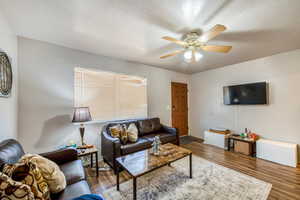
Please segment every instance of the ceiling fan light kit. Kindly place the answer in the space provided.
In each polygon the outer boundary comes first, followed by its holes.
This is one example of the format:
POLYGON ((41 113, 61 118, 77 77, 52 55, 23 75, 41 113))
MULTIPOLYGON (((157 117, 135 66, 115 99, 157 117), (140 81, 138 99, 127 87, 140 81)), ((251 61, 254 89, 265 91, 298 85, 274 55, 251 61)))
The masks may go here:
POLYGON ((175 43, 183 47, 183 50, 178 50, 160 57, 162 59, 166 58, 182 53, 184 53, 184 60, 188 62, 197 62, 204 56, 199 52, 200 50, 209 52, 228 53, 232 48, 232 46, 224 46, 212 45, 208 45, 207 42, 214 38, 226 30, 226 26, 217 24, 213 28, 201 35, 197 32, 191 32, 184 35, 183 40, 180 40, 167 36, 162 37, 162 39, 175 43))
POLYGON ((193 61, 193 59, 196 61, 197 62, 201 59, 203 58, 203 54, 200 54, 202 53, 196 51, 194 54, 194 56, 195 58, 193 58, 193 54, 193 50, 186 50, 184 54, 184 60, 189 63, 193 61))

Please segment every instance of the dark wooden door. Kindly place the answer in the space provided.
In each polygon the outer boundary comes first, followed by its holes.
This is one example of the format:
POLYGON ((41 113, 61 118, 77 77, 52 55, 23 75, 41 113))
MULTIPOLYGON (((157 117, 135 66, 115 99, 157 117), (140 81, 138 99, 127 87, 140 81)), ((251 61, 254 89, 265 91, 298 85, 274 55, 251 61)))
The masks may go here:
POLYGON ((188 135, 188 89, 187 84, 183 83, 178 83, 172 82, 171 85, 171 95, 172 101, 171 99, 172 105, 172 126, 179 129, 180 136, 183 136, 188 135))

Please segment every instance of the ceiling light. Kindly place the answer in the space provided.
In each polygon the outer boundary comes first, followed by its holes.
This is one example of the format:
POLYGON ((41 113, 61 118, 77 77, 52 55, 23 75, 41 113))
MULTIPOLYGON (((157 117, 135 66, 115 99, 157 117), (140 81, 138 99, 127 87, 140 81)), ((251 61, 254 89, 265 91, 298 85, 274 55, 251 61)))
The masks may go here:
POLYGON ((186 52, 185 50, 184 56, 185 60, 191 60, 192 58, 192 50, 187 50, 186 52))
MULTIPOLYGON (((187 62, 191 62, 193 59, 193 51, 191 50, 187 50, 186 52, 185 50, 184 56, 184 60, 187 62)), ((202 54, 196 51, 195 50, 194 56, 195 54, 195 61, 198 62, 203 56, 202 54)))

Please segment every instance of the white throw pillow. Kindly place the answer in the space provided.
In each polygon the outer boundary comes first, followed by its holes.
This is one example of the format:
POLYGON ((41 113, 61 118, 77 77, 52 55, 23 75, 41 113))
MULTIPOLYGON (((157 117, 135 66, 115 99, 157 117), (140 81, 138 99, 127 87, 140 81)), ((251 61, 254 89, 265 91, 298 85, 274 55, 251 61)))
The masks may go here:
POLYGON ((128 136, 129 141, 132 142, 136 142, 138 139, 138 130, 135 124, 133 123, 131 123, 128 127, 126 131, 128 136))

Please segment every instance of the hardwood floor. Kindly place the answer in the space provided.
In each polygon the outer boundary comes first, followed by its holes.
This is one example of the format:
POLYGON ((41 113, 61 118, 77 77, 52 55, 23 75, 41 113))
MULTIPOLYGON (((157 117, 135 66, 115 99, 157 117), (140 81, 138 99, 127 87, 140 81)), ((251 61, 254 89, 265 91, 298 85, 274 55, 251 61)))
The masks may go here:
MULTIPOLYGON (((255 158, 231 152, 224 151, 223 149, 218 148, 208 145, 200 143, 199 140, 195 140, 188 138, 184 138, 191 141, 189 142, 183 141, 182 146, 187 148, 193 151, 194 155, 199 156, 210 161, 232 169, 272 184, 272 189, 268 199, 271 200, 276 200, 280 199, 285 200, 298 199, 300 200, 300 166, 297 168, 293 168, 284 166, 270 162, 255 158)), ((94 193, 101 193, 108 188, 115 186, 116 182, 115 177, 112 171, 102 172, 98 173, 100 174, 98 178, 95 177, 95 172, 89 169, 87 171, 88 176, 88 180, 91 186, 94 193)), ((120 183, 127 180, 131 177, 124 172, 122 172, 120 178, 120 183)))

